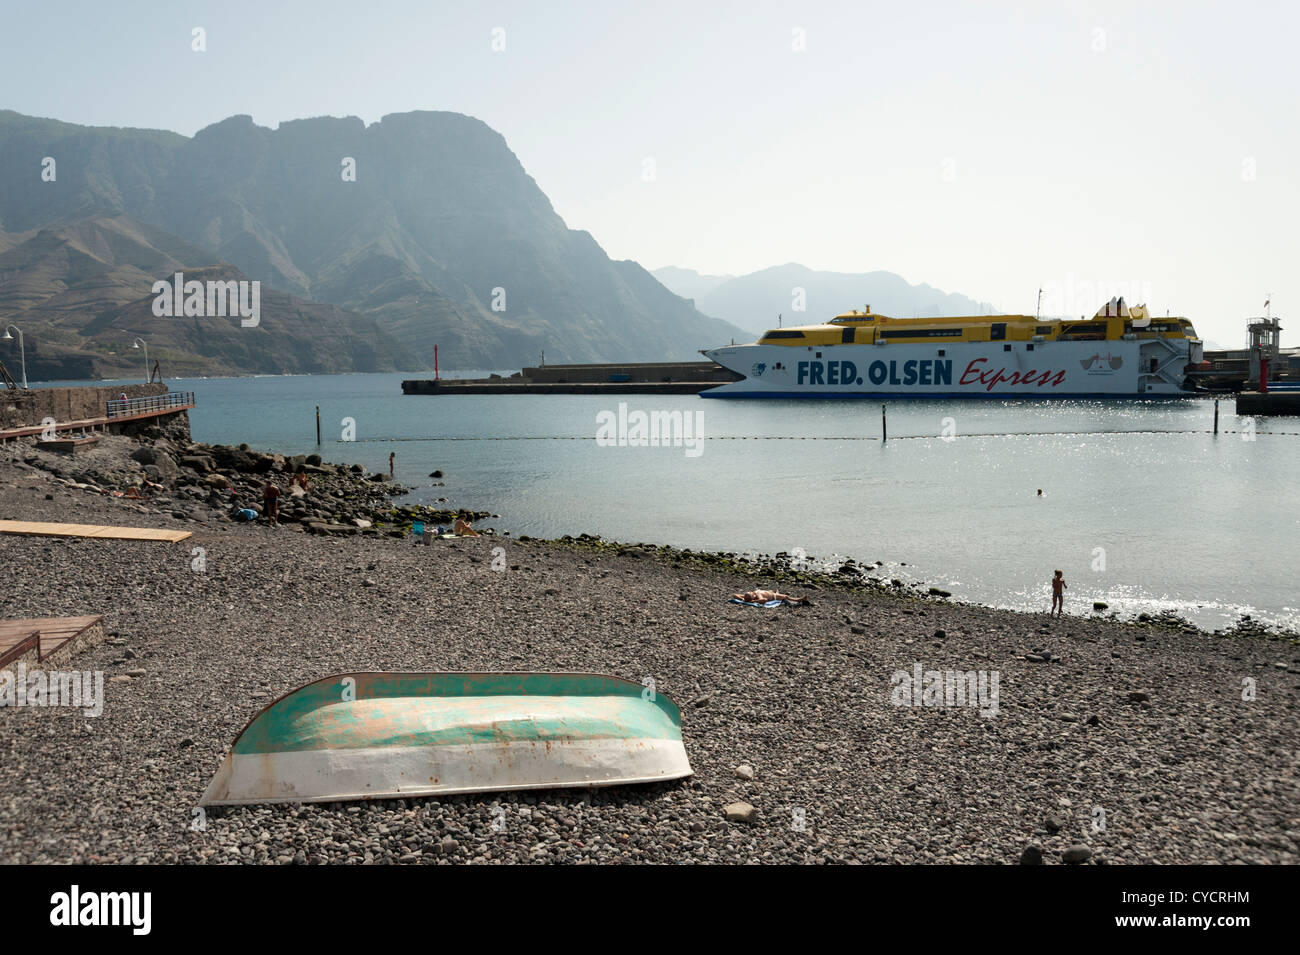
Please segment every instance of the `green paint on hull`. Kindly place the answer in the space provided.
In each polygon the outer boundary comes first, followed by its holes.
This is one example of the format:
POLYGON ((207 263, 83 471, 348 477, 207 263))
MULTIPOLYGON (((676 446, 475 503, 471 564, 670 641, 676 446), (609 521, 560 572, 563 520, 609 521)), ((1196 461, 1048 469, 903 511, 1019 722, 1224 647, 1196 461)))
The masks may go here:
POLYGON ((325 678, 284 696, 258 714, 235 741, 234 752, 239 755, 380 747, 464 745, 599 739, 680 739, 680 710, 662 693, 646 701, 642 685, 601 675, 536 673, 354 673, 325 678))

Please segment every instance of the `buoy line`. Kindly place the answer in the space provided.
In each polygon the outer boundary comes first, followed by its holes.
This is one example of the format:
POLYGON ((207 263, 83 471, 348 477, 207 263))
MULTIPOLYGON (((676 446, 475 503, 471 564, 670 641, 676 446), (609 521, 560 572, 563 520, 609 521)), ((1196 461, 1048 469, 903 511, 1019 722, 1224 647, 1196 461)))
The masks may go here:
MULTIPOLYGON (((934 434, 904 435, 889 436, 888 440, 954 440, 958 438, 1075 436, 1083 437, 1117 435, 1168 435, 1215 434, 1211 429, 1137 429, 1118 431, 992 432, 957 433, 949 436, 934 434)), ((595 441, 595 436, 522 436, 389 436, 335 441, 341 444, 355 443, 493 441, 595 441)), ((701 435, 698 439, 710 441, 882 441, 880 436, 859 435, 855 436, 801 436, 701 435)), ((1300 436, 1300 432, 1270 431, 1256 430, 1253 434, 1276 436, 1300 436)), ((1251 433, 1238 430, 1220 429, 1218 433, 1227 435, 1251 433)))

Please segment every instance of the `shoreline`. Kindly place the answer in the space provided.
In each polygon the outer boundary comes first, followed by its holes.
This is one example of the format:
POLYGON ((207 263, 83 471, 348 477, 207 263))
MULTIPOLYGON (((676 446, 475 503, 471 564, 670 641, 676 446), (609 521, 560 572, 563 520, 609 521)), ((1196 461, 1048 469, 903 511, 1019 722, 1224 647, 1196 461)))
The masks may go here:
MULTIPOLYGON (((368 473, 360 464, 324 462, 319 454, 287 455, 274 450, 257 450, 246 443, 234 446, 189 441, 187 432, 176 444, 188 443, 187 454, 173 448, 173 457, 216 456, 210 471, 236 478, 241 472, 260 476, 289 475, 296 469, 304 469, 313 477, 344 477, 341 488, 340 507, 326 518, 309 515, 296 518, 282 510, 282 527, 297 525, 308 533, 408 537, 415 519, 437 528, 462 517, 474 523, 502 519, 491 511, 452 507, 446 497, 422 504, 397 503, 397 499, 423 489, 397 483, 381 472, 368 473), (251 458, 249 463, 217 468, 217 461, 228 463, 240 454, 251 458), (392 506, 385 506, 374 495, 386 497, 392 506)), ((798 569, 791 554, 749 551, 697 550, 673 544, 621 540, 584 532, 548 538, 479 526, 483 536, 556 545, 653 551, 679 566, 682 562, 798 584, 884 591, 925 600, 942 600, 955 605, 1038 617, 1047 612, 960 598, 907 572, 898 573, 896 568, 909 566, 904 562, 887 565, 880 560, 858 564, 853 557, 825 560, 805 555, 803 562, 823 569, 798 569), (885 576, 870 576, 883 567, 885 576), (839 564, 835 572, 824 568, 839 564)), ((1225 637, 1257 636, 1300 643, 1300 632, 1241 615, 1229 626, 1209 629, 1172 611, 1123 615, 1096 601, 1091 612, 1068 611, 1065 617, 1082 620, 1102 619, 1133 625, 1225 637)), ((42 470, 65 463, 71 469, 79 459, 50 452, 39 455, 42 470)), ((137 439, 149 447, 160 439, 165 444, 177 436, 160 431, 137 439)), ((248 482, 244 482, 243 498, 260 516, 261 506, 248 482)), ((211 515, 185 514, 186 520, 229 522, 213 507, 211 515)), ((10 459, 32 456, 20 451, 10 459)), ((288 498, 283 508, 295 502, 288 498)))
MULTIPOLYGON (((668 544, 619 541, 588 533, 550 538, 522 535, 513 539, 539 541, 548 545, 599 548, 610 548, 619 553, 637 550, 657 552, 676 565, 684 563, 803 585, 812 585, 815 589, 834 588, 860 593, 880 592, 929 604, 936 603, 1019 615, 1034 618, 1051 616, 1046 610, 1030 610, 956 598, 949 592, 920 580, 862 576, 861 566, 852 558, 821 563, 840 563, 840 571, 800 570, 792 567, 793 558, 786 554, 757 554, 751 559, 743 555, 748 552, 697 551, 668 544)), ((1102 620, 1120 625, 1192 633, 1202 636, 1231 638, 1254 637, 1300 643, 1300 632, 1257 622, 1249 615, 1243 615, 1232 627, 1209 630, 1172 612, 1156 614, 1141 613, 1130 618, 1107 609, 1087 613, 1067 612, 1062 619, 1102 620)), ((809 556, 805 560, 818 563, 817 558, 809 556)))

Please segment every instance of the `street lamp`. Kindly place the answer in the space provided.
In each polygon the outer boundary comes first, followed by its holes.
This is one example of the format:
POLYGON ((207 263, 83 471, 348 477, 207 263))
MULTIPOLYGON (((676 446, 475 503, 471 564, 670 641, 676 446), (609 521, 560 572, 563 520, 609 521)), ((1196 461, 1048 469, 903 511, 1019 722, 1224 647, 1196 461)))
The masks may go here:
POLYGON ((5 334, 0 339, 4 341, 12 341, 14 336, 10 334, 10 330, 17 333, 20 346, 21 369, 22 385, 23 389, 28 389, 28 385, 25 367, 25 345, 23 332, 14 325, 8 325, 5 330, 5 334))
POLYGON ((151 376, 148 360, 147 345, 142 338, 136 338, 133 343, 132 347, 138 349, 143 347, 146 370, 146 382, 147 384, 151 376))

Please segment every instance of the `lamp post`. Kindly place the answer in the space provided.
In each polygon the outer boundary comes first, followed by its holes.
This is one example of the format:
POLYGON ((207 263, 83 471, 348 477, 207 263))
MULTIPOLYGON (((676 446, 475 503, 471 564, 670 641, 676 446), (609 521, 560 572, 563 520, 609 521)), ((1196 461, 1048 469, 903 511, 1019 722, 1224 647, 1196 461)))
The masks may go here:
POLYGON ((25 343, 22 331, 14 325, 10 325, 6 327, 4 335, 0 339, 6 341, 12 341, 14 336, 10 334, 10 330, 17 333, 20 346, 21 369, 22 385, 23 389, 28 389, 28 385, 25 367, 25 343))
POLYGON ((147 345, 142 338, 136 338, 133 343, 132 347, 137 349, 143 347, 145 364, 146 366, 146 383, 148 383, 150 377, 150 369, 148 361, 147 345))

